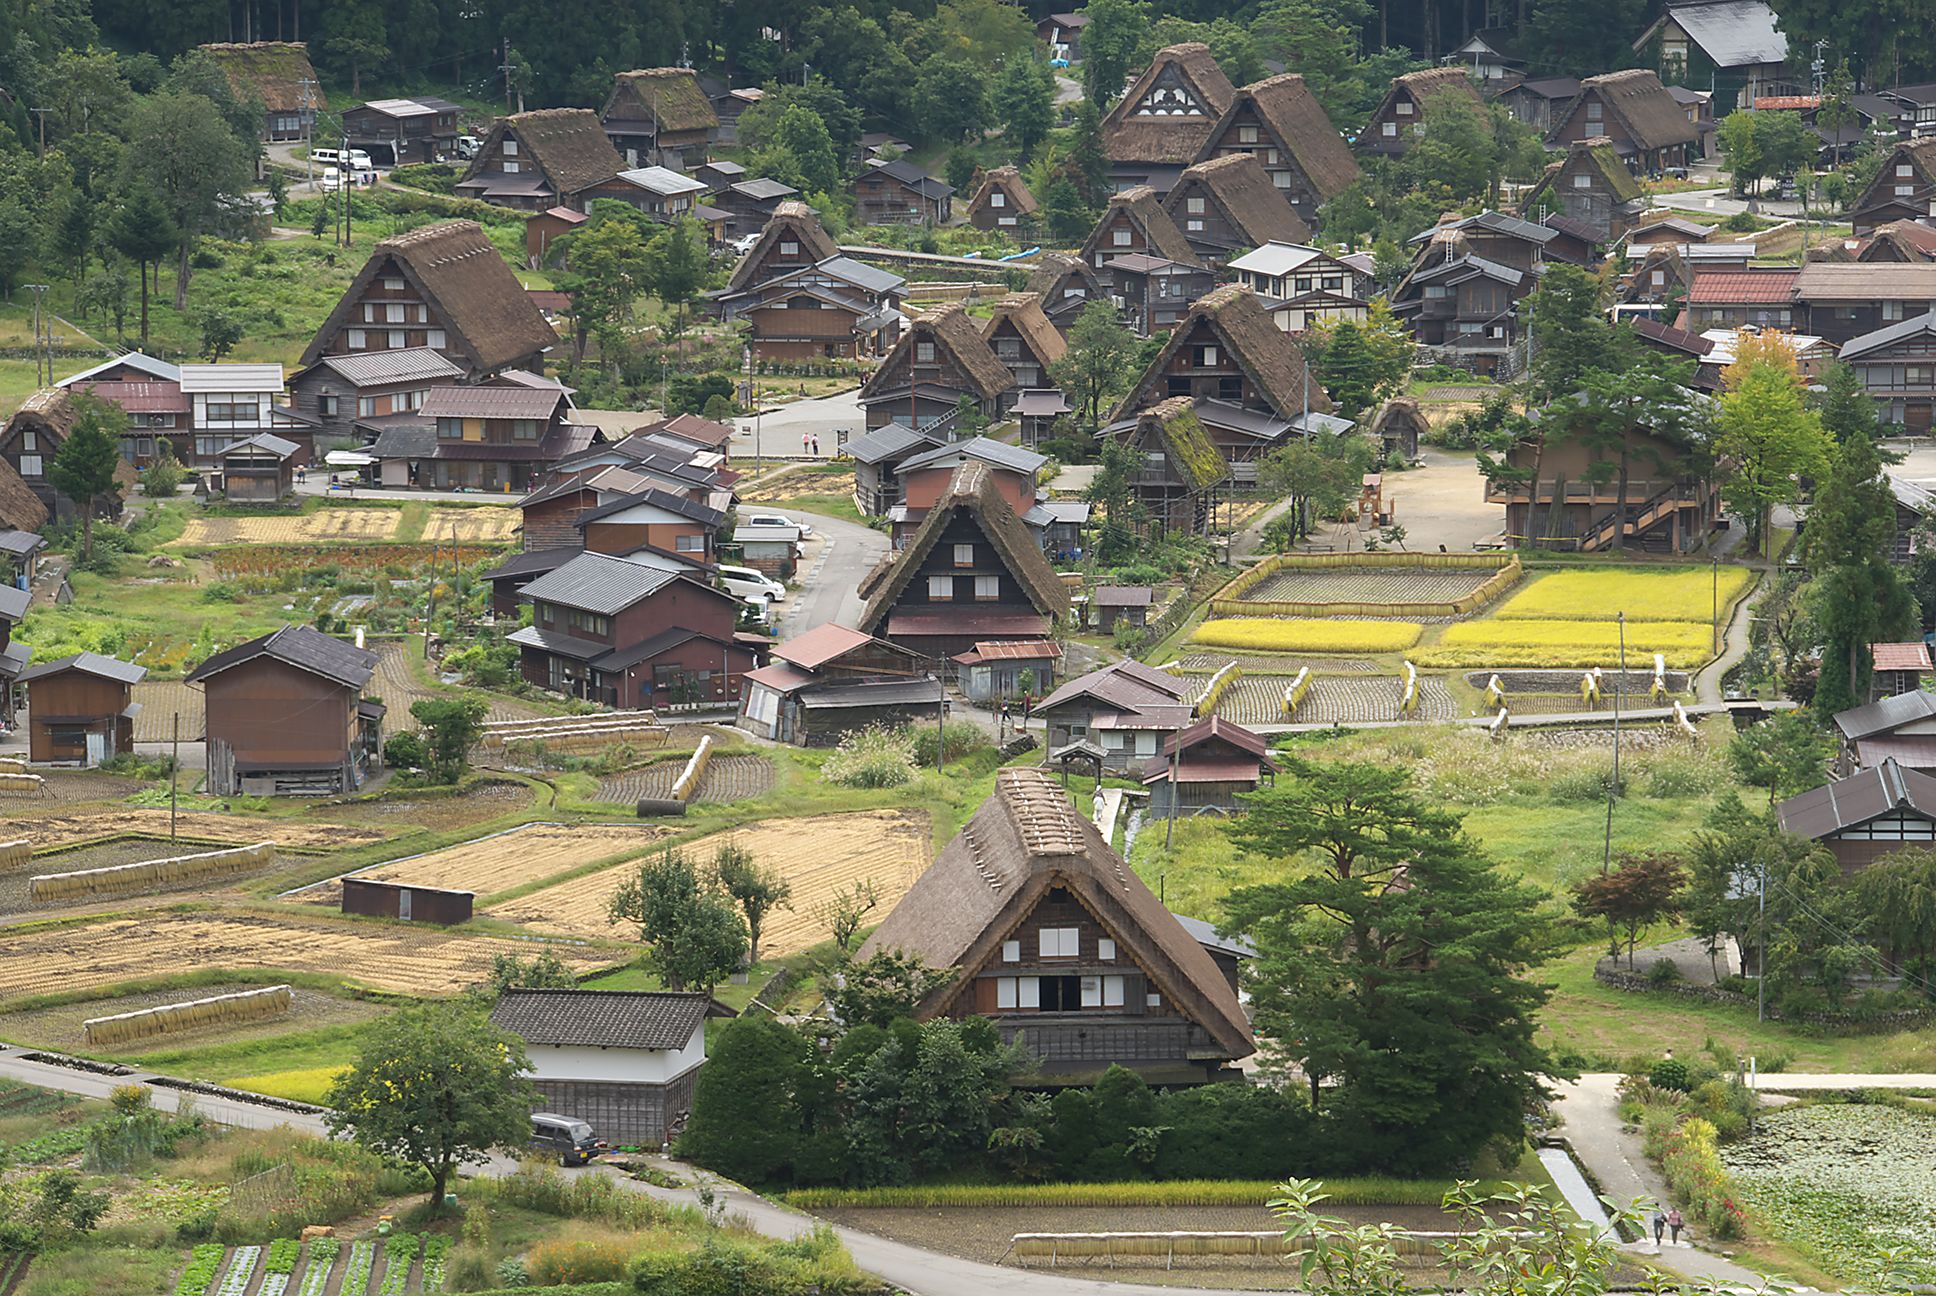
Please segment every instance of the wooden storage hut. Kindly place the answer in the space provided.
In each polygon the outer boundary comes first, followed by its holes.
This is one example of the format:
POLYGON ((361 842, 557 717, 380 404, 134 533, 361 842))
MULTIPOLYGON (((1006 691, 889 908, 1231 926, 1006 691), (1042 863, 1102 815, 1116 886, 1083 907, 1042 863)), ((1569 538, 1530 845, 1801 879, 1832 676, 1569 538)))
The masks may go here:
POLYGON ((27 669, 18 678, 28 688, 29 759, 34 762, 75 763, 92 768, 117 755, 134 751, 133 720, 140 707, 132 701, 132 686, 146 676, 146 667, 85 651, 27 669))

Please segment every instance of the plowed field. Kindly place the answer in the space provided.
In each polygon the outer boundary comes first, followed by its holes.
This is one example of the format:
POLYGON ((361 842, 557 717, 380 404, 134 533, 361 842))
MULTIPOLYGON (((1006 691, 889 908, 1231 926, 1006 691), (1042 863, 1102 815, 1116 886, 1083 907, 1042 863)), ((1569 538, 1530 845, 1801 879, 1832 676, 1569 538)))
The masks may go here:
MULTIPOLYGON (((828 939, 825 923, 815 913, 836 891, 868 878, 874 881, 882 903, 871 917, 884 917, 926 867, 930 857, 930 829, 924 815, 899 811, 876 811, 856 814, 765 821, 693 841, 681 848, 693 862, 708 862, 719 845, 731 840, 751 851, 757 863, 777 871, 792 884, 791 908, 769 914, 762 935, 762 954, 786 955, 828 939)), ((602 870, 491 908, 491 917, 524 923, 540 930, 593 937, 625 935, 606 920, 610 898, 631 871, 623 866, 602 870)))
POLYGON ((517 535, 521 527, 521 514, 517 509, 510 507, 475 506, 458 508, 433 508, 429 511, 423 534, 425 542, 448 543, 453 540, 462 543, 480 543, 491 544, 507 542, 517 535))
MULTIPOLYGON (((1245 676, 1232 683, 1218 703, 1217 714, 1225 719, 1248 725, 1288 723, 1355 723, 1397 720, 1401 688, 1398 680, 1391 676, 1352 678, 1317 677, 1294 716, 1286 720, 1281 707, 1288 681, 1281 677, 1245 676)), ((1458 715, 1445 681, 1432 677, 1420 677, 1420 720, 1448 720, 1458 715)))
POLYGON ((670 831, 662 826, 537 824, 414 857, 380 865, 355 874, 359 877, 470 891, 482 898, 604 859, 631 852, 643 852, 670 831))
POLYGON ((199 517, 190 519, 181 537, 171 543, 171 547, 198 548, 242 544, 313 544, 349 541, 382 541, 394 538, 403 517, 400 509, 374 507, 323 509, 308 515, 281 517, 199 517))
MULTIPOLYGON (((332 824, 313 824, 216 813, 184 812, 179 816, 179 836, 197 842, 251 843, 270 840, 282 847, 301 850, 329 850, 378 841, 391 834, 332 824)), ((120 836, 169 837, 170 812, 164 808, 128 808, 60 816, 33 815, 6 826, 10 834, 18 826, 20 835, 34 841, 37 851, 120 836)))
MULTIPOLYGON (((50 804, 118 801, 142 789, 144 784, 136 780, 92 771, 45 768, 31 771, 39 774, 44 782, 36 792, 0 792, 0 821, 21 817, 38 819, 47 814, 50 804)), ((20 835, 0 829, 0 841, 20 835)))
MULTIPOLYGON (((282 969, 336 975, 397 993, 430 995, 454 993, 486 979, 495 953, 531 954, 529 943, 448 935, 406 925, 295 920, 236 914, 189 914, 120 919, 10 934, 0 945, 0 1001, 42 992, 51 985, 70 990, 207 968, 282 969)), ((569 966, 582 971, 616 961, 568 946, 553 951, 569 966)))

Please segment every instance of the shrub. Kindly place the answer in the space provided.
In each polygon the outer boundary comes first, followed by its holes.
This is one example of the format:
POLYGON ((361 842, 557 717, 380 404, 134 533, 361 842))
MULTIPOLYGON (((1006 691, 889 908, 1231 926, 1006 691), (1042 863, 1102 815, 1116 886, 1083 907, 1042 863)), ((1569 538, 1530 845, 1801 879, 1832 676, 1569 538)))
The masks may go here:
POLYGON ((1201 646, 1284 652, 1383 653, 1404 651, 1417 643, 1422 627, 1417 623, 1397 621, 1231 618, 1207 621, 1194 633, 1192 641, 1201 646))
POLYGON ((421 737, 417 733, 406 732, 392 735, 384 744, 383 755, 386 764, 393 767, 420 769, 426 765, 427 752, 421 737))
POLYGON ((823 763, 822 772, 827 781, 843 786, 868 789, 902 787, 912 780, 916 762, 915 745, 907 731, 870 727, 844 737, 823 763))
POLYGON ((1741 1237, 1745 1221, 1718 1153, 1718 1133, 1713 1123, 1695 1116, 1684 1121, 1666 1137, 1661 1164, 1670 1189, 1704 1228, 1717 1240, 1741 1237))
POLYGON ((1691 1090, 1691 1073, 1686 1063, 1676 1058, 1664 1058, 1655 1062, 1649 1072, 1648 1081, 1657 1089, 1685 1093, 1691 1090))
POLYGON ((1647 979, 1650 985, 1656 988, 1666 988, 1684 979, 1678 967, 1671 959, 1661 958, 1656 960, 1648 970, 1647 979))
POLYGON ((977 726, 967 721, 944 721, 941 738, 937 738, 936 728, 923 725, 910 726, 914 741, 914 758, 917 765, 924 768, 935 764, 937 746, 942 746, 947 761, 957 760, 989 744, 986 733, 977 726))
POLYGON ((201 593, 201 601, 205 603, 219 603, 230 604, 238 602, 242 596, 242 592, 234 583, 219 581, 204 586, 201 593))
POLYGON ((525 1267, 532 1282, 539 1285, 558 1285, 618 1280, 624 1277, 630 1257, 627 1246, 619 1238, 550 1238, 533 1246, 525 1256, 525 1267))

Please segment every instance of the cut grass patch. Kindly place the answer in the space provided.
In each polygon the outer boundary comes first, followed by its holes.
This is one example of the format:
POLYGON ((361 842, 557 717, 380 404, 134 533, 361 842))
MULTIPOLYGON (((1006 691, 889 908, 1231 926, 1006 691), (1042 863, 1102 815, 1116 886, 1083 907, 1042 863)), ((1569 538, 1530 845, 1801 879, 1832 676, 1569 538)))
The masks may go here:
MULTIPOLYGON (((807 1210, 838 1209, 909 1209, 1018 1207, 1065 1208, 1098 1207, 1191 1207, 1214 1206, 1260 1207, 1279 1195, 1277 1182, 1234 1180, 1179 1180, 1158 1182, 935 1185, 860 1189, 822 1188, 799 1189, 783 1194, 786 1203, 807 1210)), ((1455 1184, 1449 1179, 1410 1180, 1371 1177, 1324 1180, 1323 1187, 1329 1205, 1404 1205, 1436 1207, 1455 1184)))

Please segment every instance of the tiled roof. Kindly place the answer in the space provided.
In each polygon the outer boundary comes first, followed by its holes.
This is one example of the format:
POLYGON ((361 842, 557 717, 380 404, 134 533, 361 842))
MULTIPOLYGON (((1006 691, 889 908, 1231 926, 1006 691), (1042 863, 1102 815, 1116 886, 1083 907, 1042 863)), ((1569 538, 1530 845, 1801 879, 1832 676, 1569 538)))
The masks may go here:
POLYGON ((82 652, 43 663, 28 670, 19 677, 20 682, 27 683, 70 670, 96 676, 116 683, 132 685, 145 677, 146 667, 91 652, 82 652))
POLYGON ((674 1051, 684 1048, 709 1015, 722 1012, 709 995, 685 992, 515 988, 503 991, 491 1014, 492 1024, 522 1037, 529 1044, 545 1046, 615 1048, 674 1051))
POLYGON ((1716 304, 1787 304, 1791 301, 1800 271, 1793 269, 1776 270, 1702 271, 1695 274, 1688 295, 1690 305, 1716 304))
POLYGON ((1878 670, 1903 671, 1932 671, 1932 663, 1928 645, 1921 641, 1899 643, 1879 643, 1871 645, 1874 668, 1878 670))
POLYGON ((185 680, 191 683, 203 681, 232 667, 262 656, 267 656, 358 691, 368 683, 377 662, 376 654, 302 625, 287 625, 275 632, 241 644, 205 659, 185 680))

